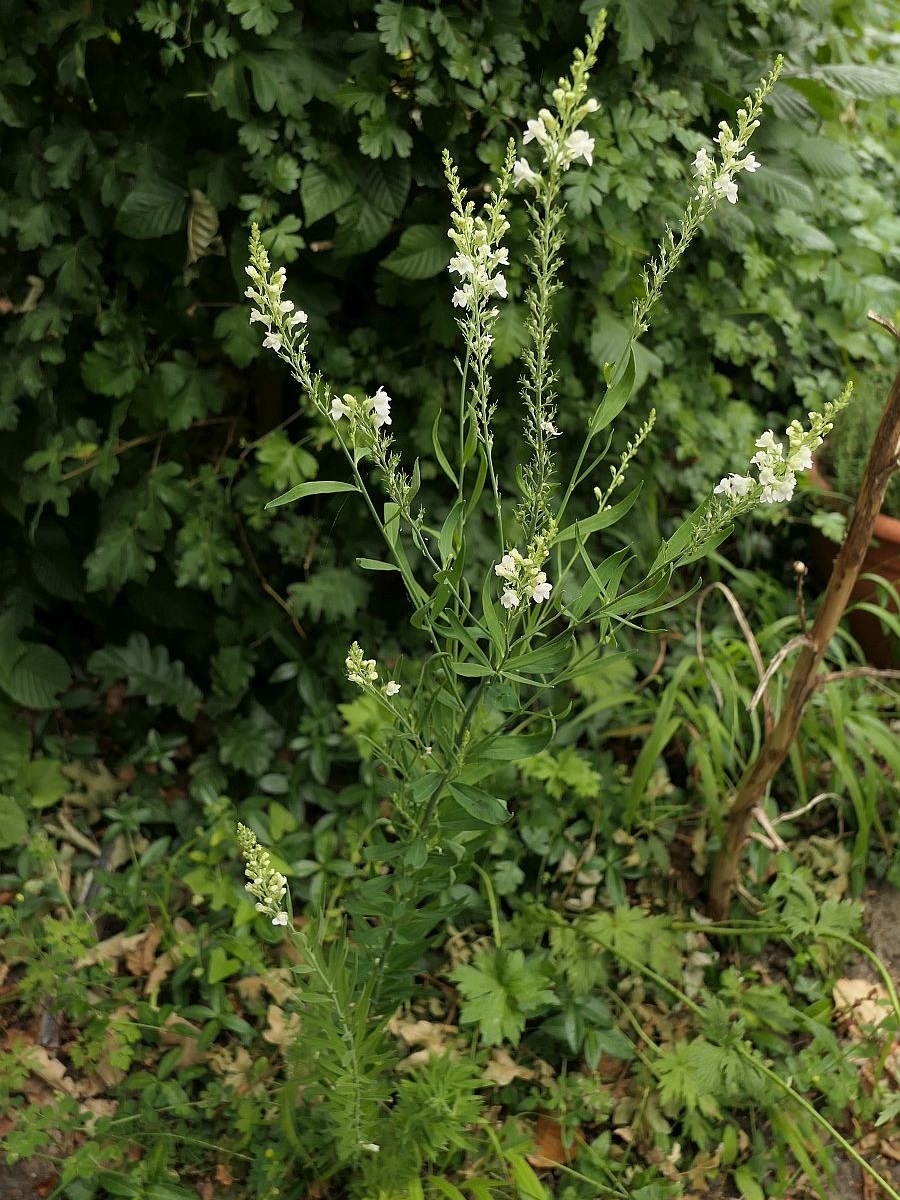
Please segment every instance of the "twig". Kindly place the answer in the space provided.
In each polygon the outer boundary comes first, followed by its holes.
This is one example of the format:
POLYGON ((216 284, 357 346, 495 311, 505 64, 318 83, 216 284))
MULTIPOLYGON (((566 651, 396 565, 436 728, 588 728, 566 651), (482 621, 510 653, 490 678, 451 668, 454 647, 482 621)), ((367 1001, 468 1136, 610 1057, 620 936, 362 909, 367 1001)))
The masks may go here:
MULTIPOLYGON (((898 370, 871 447, 850 528, 835 560, 831 576, 808 639, 794 666, 779 719, 739 785, 729 812, 723 843, 714 864, 710 886, 708 910, 714 920, 724 920, 728 914, 732 891, 738 878, 740 862, 754 808, 760 803, 796 738, 806 705, 818 687, 818 672, 842 616, 858 576, 889 481, 897 467, 897 449, 900 444, 900 374, 898 370)), ((900 332, 892 329, 900 339, 900 332)))
POLYGON ((900 669, 890 668, 859 667, 841 671, 830 672, 820 676, 815 683, 818 688, 837 680, 865 677, 870 678, 900 678, 900 669))
POLYGON ((236 520, 239 533, 245 553, 252 570, 257 577, 264 592, 272 598, 287 615, 291 621, 295 631, 302 639, 306 639, 306 634, 286 600, 268 583, 260 568, 247 538, 240 518, 236 516, 236 520))
MULTIPOLYGON (((720 712, 724 706, 724 699, 718 686, 707 670, 702 647, 702 627, 701 618, 703 605, 708 594, 715 589, 720 590, 726 598, 740 627, 762 683, 765 679, 766 674, 764 662, 756 639, 739 602, 732 591, 723 583, 717 581, 702 591, 698 599, 695 620, 695 626, 697 645, 697 656, 715 693, 720 712)), ((770 734, 774 721, 774 717, 769 696, 764 691, 764 722, 766 734, 770 734)))
MULTIPOLYGON (((808 636, 804 634, 793 638, 776 653, 760 681, 756 691, 747 706, 747 711, 752 713, 762 696, 767 695, 768 684, 775 673, 789 654, 796 648, 811 644, 808 636)), ((766 732, 772 732, 770 727, 766 732)))

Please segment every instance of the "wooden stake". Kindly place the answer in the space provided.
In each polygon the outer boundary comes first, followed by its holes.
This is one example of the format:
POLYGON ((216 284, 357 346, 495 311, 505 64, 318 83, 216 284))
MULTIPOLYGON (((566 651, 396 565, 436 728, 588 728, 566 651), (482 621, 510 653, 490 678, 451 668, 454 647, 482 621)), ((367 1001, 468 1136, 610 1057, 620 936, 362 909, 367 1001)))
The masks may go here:
MULTIPOLYGON (((709 891, 708 910, 713 920, 723 920, 727 917, 753 810, 762 801, 767 789, 787 755, 799 729, 803 711, 819 683, 818 672, 856 582, 890 478, 900 466, 900 375, 898 371, 870 451, 850 527, 836 558, 826 591, 807 641, 796 661, 780 716, 741 781, 728 814, 723 844, 715 860, 709 891)), ((900 341, 900 332, 888 321, 871 312, 869 317, 887 329, 900 341)))

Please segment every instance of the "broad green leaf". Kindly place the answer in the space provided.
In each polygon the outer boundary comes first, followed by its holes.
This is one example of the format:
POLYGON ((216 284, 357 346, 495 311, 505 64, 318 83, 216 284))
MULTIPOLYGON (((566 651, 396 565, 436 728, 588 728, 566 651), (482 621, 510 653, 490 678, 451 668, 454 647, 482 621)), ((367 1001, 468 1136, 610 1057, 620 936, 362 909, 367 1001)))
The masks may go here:
POLYGON ((676 0, 626 0, 612 7, 612 21, 614 29, 619 36, 617 49, 619 62, 629 62, 640 58, 644 53, 652 51, 659 41, 666 41, 670 38, 672 13, 677 9, 676 0))
POLYGON ((312 225, 324 217, 334 212, 352 197, 354 190, 353 182, 345 177, 333 174, 320 164, 314 162, 305 166, 301 179, 300 192, 303 205, 306 225, 312 225))
POLYGON ((71 672, 64 658, 56 651, 46 645, 18 643, 18 648, 11 652, 6 647, 0 658, 0 688, 17 704, 25 708, 40 710, 54 707, 61 692, 67 688, 71 681, 71 672))
POLYGON ((37 757, 24 764, 17 775, 14 786, 17 796, 23 803, 27 803, 33 808, 41 809, 53 806, 60 801, 68 789, 68 782, 62 772, 61 764, 54 760, 42 757, 37 757))
POLYGON ((438 274, 445 269, 452 252, 452 246, 444 226, 414 225, 404 231, 395 250, 382 260, 382 266, 404 279, 416 280, 428 278, 438 274))
POLYGON ((0 794, 0 849, 7 849, 24 845, 28 835, 28 824, 26 816, 22 808, 11 796, 0 794))
POLYGON ((900 95, 900 67, 885 63, 836 63, 817 66, 809 73, 840 91, 859 98, 869 100, 900 95))
POLYGON ((265 504, 266 509, 278 507, 314 495, 349 493, 358 492, 356 485, 341 481, 332 481, 316 480, 300 484, 265 504))
POLYGON ((512 735, 500 735, 487 740, 481 744, 473 754, 473 758, 504 762, 523 760, 541 752, 550 744, 553 734, 552 726, 548 723, 546 733, 512 735))
POLYGON ((137 177, 119 209, 116 219, 116 228, 127 236, 141 240, 161 237, 175 232, 184 226, 187 196, 186 189, 170 181, 157 177, 137 177))

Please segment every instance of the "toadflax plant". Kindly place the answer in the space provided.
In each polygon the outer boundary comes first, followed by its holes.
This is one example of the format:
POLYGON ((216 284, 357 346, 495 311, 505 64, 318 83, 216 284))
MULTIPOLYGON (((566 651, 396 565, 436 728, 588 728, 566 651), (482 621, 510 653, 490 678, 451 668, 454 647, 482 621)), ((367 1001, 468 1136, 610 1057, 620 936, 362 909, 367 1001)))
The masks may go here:
MULTIPOLYGON (((311 970, 303 996, 316 998, 309 1011, 337 1024, 326 1034, 343 1068, 341 1087, 323 1099, 332 1114, 341 1156, 371 1178, 375 1153, 390 1137, 391 1111, 371 1097, 356 1061, 397 1003, 411 992, 416 966, 438 928, 467 902, 479 847, 511 815, 490 784, 499 764, 539 752, 553 738, 552 688, 591 668, 599 649, 614 642, 617 628, 663 609, 671 575, 726 538, 735 520, 758 505, 784 502, 847 396, 788 429, 785 444, 768 431, 759 438, 748 474, 729 474, 642 567, 627 547, 606 555, 600 536, 639 501, 639 486, 619 498, 630 465, 654 427, 652 411, 622 454, 606 467, 614 422, 634 392, 634 343, 646 332, 664 287, 703 223, 720 204, 738 201, 741 175, 761 167, 747 147, 780 69, 780 61, 738 112, 693 159, 694 188, 677 227, 666 228, 633 307, 630 340, 617 363, 608 364, 587 429, 568 428, 553 362, 554 308, 565 241, 564 175, 593 159, 594 142, 584 125, 598 106, 587 90, 603 29, 602 15, 552 94, 552 104, 526 123, 521 154, 511 140, 502 171, 481 208, 470 199, 448 152, 443 157, 451 204, 450 296, 461 337, 459 401, 451 436, 443 413, 432 427, 434 451, 446 486, 442 497, 421 505, 419 464, 405 464, 394 440, 389 380, 372 395, 336 393, 309 360, 306 315, 284 298, 285 270, 272 268, 258 228, 251 233, 248 298, 254 307, 250 320, 265 327, 263 344, 284 361, 322 419, 330 423, 347 465, 346 480, 305 483, 270 502, 269 508, 316 494, 355 493, 364 504, 385 545, 384 561, 361 560, 363 568, 396 572, 409 599, 412 624, 422 635, 423 653, 393 678, 355 642, 346 656, 347 678, 381 711, 385 725, 372 749, 380 768, 372 804, 372 831, 360 879, 342 886, 352 926, 333 953, 288 923, 311 970), (498 402, 492 371, 493 332, 508 291, 508 212, 523 202, 531 225, 526 304, 528 337, 517 396, 502 399, 521 410, 526 455, 513 480, 504 478, 495 461, 493 419, 498 402), (477 565, 468 530, 484 511, 493 529, 495 554, 488 568, 477 565), (575 467, 566 480, 558 474, 556 449, 563 438, 573 440, 575 467), (592 515, 573 520, 567 515, 575 495, 595 497, 592 515), (575 634, 588 623, 598 634, 594 651, 581 651, 575 634)), ((276 925, 287 921, 282 878, 242 831, 250 888, 260 910, 276 925)))

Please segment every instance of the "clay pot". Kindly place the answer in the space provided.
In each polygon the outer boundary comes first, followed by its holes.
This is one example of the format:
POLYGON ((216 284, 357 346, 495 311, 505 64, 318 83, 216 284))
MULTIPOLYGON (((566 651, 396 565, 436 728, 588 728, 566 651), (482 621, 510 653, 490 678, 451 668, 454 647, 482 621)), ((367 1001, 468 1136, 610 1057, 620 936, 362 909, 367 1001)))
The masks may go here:
MULTIPOLYGON (((900 520, 881 513, 876 520, 871 541, 859 574, 875 574, 885 578, 900 594, 900 520)), ((900 638, 873 614, 862 611, 850 612, 848 619, 851 631, 872 665, 884 668, 900 666, 900 638)), ((814 528, 811 539, 812 562, 821 580, 827 582, 838 547, 814 528)), ((881 601, 875 582, 859 577, 852 591, 850 605, 862 602, 886 605, 887 611, 898 613, 898 604, 889 597, 881 601)), ((821 465, 817 461, 810 475, 811 481, 827 494, 831 491, 827 478, 823 475, 821 465)))

